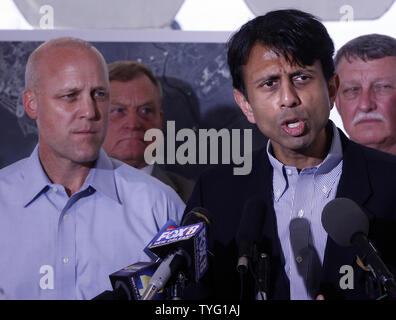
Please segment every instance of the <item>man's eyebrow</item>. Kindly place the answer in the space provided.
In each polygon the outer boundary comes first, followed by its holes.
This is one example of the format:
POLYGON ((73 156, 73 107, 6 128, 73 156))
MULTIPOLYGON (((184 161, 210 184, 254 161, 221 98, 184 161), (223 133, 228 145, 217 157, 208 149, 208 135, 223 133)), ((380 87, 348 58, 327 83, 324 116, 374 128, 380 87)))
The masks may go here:
MULTIPOLYGON (((76 92, 78 93, 84 90, 85 89, 76 86, 74 87, 68 87, 60 88, 57 92, 57 94, 63 94, 72 92, 76 92)), ((105 87, 101 86, 99 86, 91 89, 90 92, 99 90, 102 91, 106 91, 108 94, 109 90, 105 87)))
POLYGON ((113 105, 124 107, 127 107, 127 105, 121 102, 117 101, 111 101, 110 104, 113 105))
POLYGON ((110 90, 106 87, 102 86, 96 86, 98 87, 93 87, 92 90, 102 90, 107 92, 110 90))
POLYGON ((394 76, 381 76, 374 78, 372 82, 374 83, 376 82, 387 81, 394 82, 396 81, 396 77, 394 76))
POLYGON ((280 78, 280 74, 274 73, 276 74, 270 74, 262 76, 254 81, 253 80, 253 84, 255 84, 259 83, 263 81, 272 81, 276 80, 280 78))
MULTIPOLYGON (((269 74, 262 76, 253 82, 254 85, 263 81, 272 81, 277 80, 281 78, 281 74, 279 73, 269 73, 269 74)), ((315 69, 309 68, 303 68, 296 70, 289 74, 291 78, 297 76, 308 73, 311 74, 316 74, 317 71, 315 69)))
POLYGON ((154 106, 155 104, 155 100, 150 98, 150 99, 144 101, 138 105, 138 107, 141 106, 154 106))
POLYGON ((317 71, 315 69, 307 68, 302 68, 300 69, 299 69, 295 71, 290 74, 291 77, 297 76, 303 74, 309 73, 310 74, 316 74, 317 71))
POLYGON ((63 87, 65 88, 61 88, 56 92, 59 94, 61 94, 73 92, 78 92, 82 91, 82 89, 77 87, 63 87))

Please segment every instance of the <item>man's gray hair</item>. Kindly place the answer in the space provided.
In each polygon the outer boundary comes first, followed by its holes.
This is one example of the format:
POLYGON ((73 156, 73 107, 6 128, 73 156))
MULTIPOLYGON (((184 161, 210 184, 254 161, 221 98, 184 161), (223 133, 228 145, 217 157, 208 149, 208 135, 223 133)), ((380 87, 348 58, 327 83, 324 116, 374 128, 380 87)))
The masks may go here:
POLYGON ((396 39, 390 36, 378 34, 370 34, 361 36, 349 41, 338 50, 334 60, 336 68, 343 57, 349 62, 354 58, 359 58, 364 61, 376 59, 379 59, 390 56, 396 56, 396 39))

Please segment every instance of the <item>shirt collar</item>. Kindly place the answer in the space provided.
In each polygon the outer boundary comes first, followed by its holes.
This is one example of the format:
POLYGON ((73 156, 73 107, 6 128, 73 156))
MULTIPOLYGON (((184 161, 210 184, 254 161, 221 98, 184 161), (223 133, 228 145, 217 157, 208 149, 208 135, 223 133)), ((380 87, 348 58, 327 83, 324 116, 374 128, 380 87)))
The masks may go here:
POLYGON ((332 141, 331 146, 329 152, 326 157, 322 163, 318 165, 318 170, 317 174, 321 174, 329 172, 338 165, 338 164, 342 159, 343 157, 342 146, 340 135, 338 130, 335 124, 331 121, 330 122, 332 130, 332 141))
MULTIPOLYGON (((38 198, 39 196, 47 191, 52 183, 44 171, 39 159, 38 151, 39 145, 37 145, 30 156, 27 160, 22 172, 22 177, 26 186, 27 186, 21 196, 25 207, 38 198)), ((113 163, 103 150, 101 149, 97 160, 94 167, 90 171, 83 185, 80 190, 84 190, 90 186, 96 190, 116 201, 121 203, 117 191, 115 180, 113 163)))
POLYGON ((35 200, 38 196, 47 191, 51 183, 49 179, 45 173, 41 165, 38 154, 38 146, 37 144, 30 156, 27 160, 22 170, 22 178, 26 187, 21 195, 23 202, 25 207, 35 200))
POLYGON ((145 167, 139 169, 140 171, 150 175, 152 175, 154 166, 153 164, 148 164, 150 165, 146 165, 145 167))
POLYGON ((81 189, 82 191, 90 186, 96 190, 107 196, 117 202, 121 203, 117 190, 114 172, 114 166, 111 160, 104 151, 103 149, 100 149, 99 155, 94 167, 90 171, 81 189))

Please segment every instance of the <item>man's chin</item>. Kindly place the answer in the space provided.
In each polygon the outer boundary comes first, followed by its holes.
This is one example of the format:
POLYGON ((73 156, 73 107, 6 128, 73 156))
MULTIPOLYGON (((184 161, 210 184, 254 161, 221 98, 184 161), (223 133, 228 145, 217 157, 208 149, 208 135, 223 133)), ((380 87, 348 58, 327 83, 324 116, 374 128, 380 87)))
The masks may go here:
POLYGON ((377 145, 383 143, 389 137, 383 134, 385 133, 379 129, 377 133, 373 130, 367 131, 369 130, 363 130, 365 131, 356 132, 352 135, 350 135, 350 139, 360 144, 367 145, 377 145))
POLYGON ((139 139, 134 139, 130 138, 132 139, 126 139, 122 140, 113 146, 112 150, 111 152, 118 155, 124 157, 122 158, 130 157, 134 157, 140 155, 138 154, 143 154, 147 146, 147 142, 144 141, 139 139))
POLYGON ((128 152, 116 152, 106 153, 111 157, 117 159, 121 161, 129 164, 132 163, 141 162, 141 159, 144 159, 144 149, 142 149, 141 152, 135 152, 131 153, 130 151, 128 152))
POLYGON ((299 136, 293 137, 289 137, 287 140, 286 138, 283 145, 283 147, 292 151, 300 151, 305 150, 311 146, 312 142, 307 135, 304 134, 299 136))
POLYGON ((97 160, 99 155, 99 150, 95 151, 87 152, 77 152, 73 157, 73 161, 80 164, 91 164, 97 160))

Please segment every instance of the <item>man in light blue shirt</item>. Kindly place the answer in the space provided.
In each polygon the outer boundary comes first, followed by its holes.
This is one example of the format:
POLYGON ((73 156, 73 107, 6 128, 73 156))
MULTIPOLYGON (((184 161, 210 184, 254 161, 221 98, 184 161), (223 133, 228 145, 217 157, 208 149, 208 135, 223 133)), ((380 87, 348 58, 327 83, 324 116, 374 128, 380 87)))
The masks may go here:
POLYGON ((296 167, 284 165, 273 156, 271 142, 267 143, 267 153, 269 161, 273 168, 274 209, 277 221, 277 229, 285 262, 285 272, 290 281, 290 299, 295 300, 307 300, 316 298, 315 293, 319 290, 321 269, 327 240, 327 234, 321 223, 321 215, 317 212, 322 212, 325 205, 331 200, 335 198, 342 170, 342 147, 339 133, 335 125, 331 122, 332 132, 332 140, 329 152, 321 164, 304 168, 300 172, 296 167))
POLYGON ((26 113, 37 122, 39 142, 31 156, 0 170, 0 298, 11 299, 91 299, 105 290, 112 289, 108 275, 134 262, 151 260, 142 250, 167 220, 172 219, 179 222, 184 210, 184 203, 171 188, 129 166, 108 157, 101 148, 107 130, 109 106, 109 88, 107 67, 103 57, 93 46, 81 40, 68 38, 60 38, 46 42, 34 51, 29 58, 26 69, 26 89, 23 94, 23 101, 26 113))

